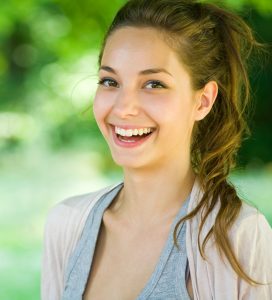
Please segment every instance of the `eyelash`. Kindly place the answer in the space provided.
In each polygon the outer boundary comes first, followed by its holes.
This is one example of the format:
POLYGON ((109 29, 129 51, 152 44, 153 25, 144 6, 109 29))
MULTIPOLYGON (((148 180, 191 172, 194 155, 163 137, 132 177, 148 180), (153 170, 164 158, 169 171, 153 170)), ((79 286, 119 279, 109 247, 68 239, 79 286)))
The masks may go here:
MULTIPOLYGON (((103 78, 99 80, 97 84, 100 85, 102 85, 106 87, 117 87, 115 86, 111 86, 113 85, 108 86, 104 85, 106 81, 107 82, 110 82, 116 84, 117 84, 117 82, 111 78, 103 78)), ((166 86, 161 82, 157 80, 151 80, 146 83, 148 84, 153 84, 162 86, 159 88, 166 88, 166 86)), ((155 88, 150 88, 153 89, 157 89, 155 88)))

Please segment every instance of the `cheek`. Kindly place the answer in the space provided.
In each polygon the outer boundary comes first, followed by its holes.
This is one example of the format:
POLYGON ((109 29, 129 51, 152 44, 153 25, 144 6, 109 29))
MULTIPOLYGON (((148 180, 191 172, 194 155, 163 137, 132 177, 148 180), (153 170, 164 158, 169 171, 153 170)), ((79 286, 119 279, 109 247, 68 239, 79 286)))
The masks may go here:
POLYGON ((101 95, 100 94, 96 94, 93 104, 93 113, 98 126, 102 132, 102 133, 104 132, 106 127, 105 124, 105 119, 107 116, 110 110, 110 107, 108 103, 105 98, 101 95))
POLYGON ((162 133, 166 136, 173 137, 171 136, 175 135, 177 139, 178 137, 182 137, 182 139, 186 138, 187 139, 190 135, 194 124, 193 113, 193 103, 191 98, 183 96, 182 94, 173 96, 173 97, 165 100, 164 105, 159 106, 154 113, 159 118, 159 122, 161 126, 162 133))
POLYGON ((172 93, 166 93, 162 95, 155 94, 144 98, 143 98, 141 102, 143 111, 147 113, 154 121, 160 124, 168 123, 171 119, 172 120, 176 110, 175 104, 175 100, 172 93))
POLYGON ((192 105, 190 105, 189 100, 179 95, 172 94, 162 97, 157 101, 153 103, 155 105, 149 107, 148 111, 151 113, 149 114, 153 116, 157 121, 162 124, 171 124, 176 123, 177 125, 181 123, 187 122, 191 119, 192 109, 192 105))
POLYGON ((97 122, 100 118, 101 112, 100 106, 100 102, 99 104, 97 97, 95 97, 93 103, 93 113, 96 120, 97 122))
POLYGON ((110 109, 110 105, 111 105, 106 96, 102 93, 97 92, 94 99, 93 106, 93 110, 95 118, 100 121, 107 115, 110 109))

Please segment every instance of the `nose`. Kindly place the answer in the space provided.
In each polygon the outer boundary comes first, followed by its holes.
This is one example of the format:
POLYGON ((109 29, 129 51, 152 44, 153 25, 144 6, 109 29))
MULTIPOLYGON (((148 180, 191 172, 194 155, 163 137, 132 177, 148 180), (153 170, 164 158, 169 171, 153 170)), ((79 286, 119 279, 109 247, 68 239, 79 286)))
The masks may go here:
POLYGON ((139 99, 136 93, 130 90, 120 90, 120 91, 116 97, 113 110, 117 117, 124 119, 131 116, 136 116, 139 114, 140 106, 139 99))

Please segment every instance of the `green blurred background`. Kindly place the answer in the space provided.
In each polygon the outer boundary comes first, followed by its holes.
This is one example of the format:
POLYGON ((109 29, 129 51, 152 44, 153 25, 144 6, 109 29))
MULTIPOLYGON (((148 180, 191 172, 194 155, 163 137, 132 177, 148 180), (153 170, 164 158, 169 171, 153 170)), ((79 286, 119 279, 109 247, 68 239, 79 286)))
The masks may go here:
MULTIPOLYGON (((0 244, 0 300, 26 300, 39 299, 40 264, 43 227, 47 212, 52 205, 66 197, 76 194, 88 192, 119 180, 122 176, 120 169, 113 164, 108 149, 99 132, 92 114, 92 101, 96 86, 97 56, 102 37, 115 12, 126 1, 120 0, 80 1, 56 0, 12 0, 0 2, 0 244)), ((264 67, 260 69, 260 61, 255 62, 251 76, 253 90, 255 113, 251 119, 252 137, 244 143, 239 156, 241 168, 232 174, 232 178, 243 198, 255 204, 266 216, 272 225, 272 134, 272 102, 270 89, 272 84, 272 60, 267 58, 264 67)), ((272 0, 229 0, 222 3, 239 12, 254 29, 259 40, 271 44, 272 40, 272 0)))

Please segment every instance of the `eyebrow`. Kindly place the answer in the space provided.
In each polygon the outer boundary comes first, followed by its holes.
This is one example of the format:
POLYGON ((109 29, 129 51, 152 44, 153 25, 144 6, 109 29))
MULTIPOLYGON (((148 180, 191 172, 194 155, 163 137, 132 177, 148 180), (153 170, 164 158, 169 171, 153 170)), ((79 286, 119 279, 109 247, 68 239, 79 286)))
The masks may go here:
MULTIPOLYGON (((147 75, 151 74, 162 73, 162 72, 167 74, 171 76, 173 76, 172 74, 165 69, 163 68, 149 68, 151 69, 146 69, 139 72, 139 75, 147 75)), ((112 68, 108 66, 103 65, 101 66, 100 66, 99 70, 104 70, 106 71, 117 75, 117 72, 112 68)))

